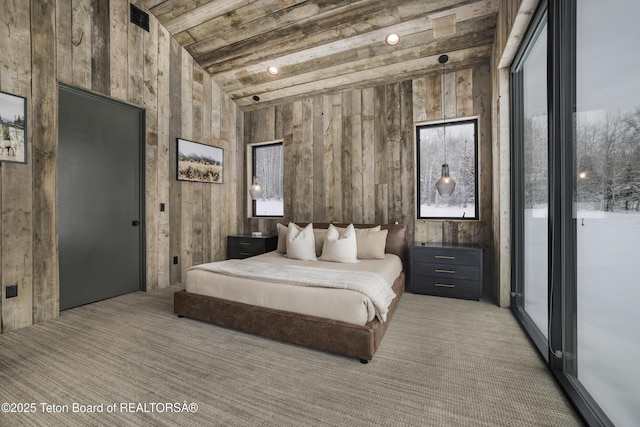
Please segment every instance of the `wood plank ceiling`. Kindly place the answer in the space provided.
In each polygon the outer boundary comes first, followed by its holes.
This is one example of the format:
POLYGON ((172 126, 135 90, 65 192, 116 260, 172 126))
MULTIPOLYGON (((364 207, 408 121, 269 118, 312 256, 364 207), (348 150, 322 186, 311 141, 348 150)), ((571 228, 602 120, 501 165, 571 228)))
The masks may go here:
POLYGON ((305 97, 411 79, 442 69, 437 58, 444 53, 448 54, 447 72, 489 62, 500 0, 216 0, 146 0, 150 11, 244 111, 282 103, 305 97), (394 46, 387 45, 384 37, 393 32, 400 35, 400 42, 394 46), (277 67, 280 74, 272 75, 266 71, 269 66, 277 67))

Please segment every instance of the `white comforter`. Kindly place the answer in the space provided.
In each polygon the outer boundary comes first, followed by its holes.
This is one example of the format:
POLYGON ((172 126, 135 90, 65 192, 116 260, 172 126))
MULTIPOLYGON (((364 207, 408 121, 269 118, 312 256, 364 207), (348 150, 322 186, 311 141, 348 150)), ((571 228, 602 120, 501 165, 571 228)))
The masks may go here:
POLYGON ((243 260, 230 260, 193 266, 190 270, 202 270, 232 276, 271 282, 302 286, 347 289, 358 292, 368 297, 374 305, 377 318, 381 321, 385 322, 389 304, 395 298, 395 294, 385 279, 380 274, 364 271, 348 271, 337 269, 311 267, 307 266, 274 264, 247 259, 243 260))

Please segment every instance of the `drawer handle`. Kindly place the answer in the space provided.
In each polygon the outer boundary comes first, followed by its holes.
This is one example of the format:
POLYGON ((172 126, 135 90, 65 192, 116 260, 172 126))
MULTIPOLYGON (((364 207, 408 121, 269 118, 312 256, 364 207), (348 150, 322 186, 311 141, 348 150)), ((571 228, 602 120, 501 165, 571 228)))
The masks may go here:
POLYGON ((436 255, 435 254, 434 258, 439 259, 455 259, 455 256, 436 255))
POLYGON ((444 273, 455 274, 455 270, 449 270, 439 269, 435 269, 435 272, 438 273, 444 273))
POLYGON ((252 254, 244 252, 241 252, 238 254, 246 256, 250 256, 252 254))
POLYGON ((249 242, 239 242, 240 245, 247 246, 251 245, 251 243, 249 242))
POLYGON ((437 287, 440 287, 455 288, 455 285, 451 284, 445 284, 439 283, 435 283, 436 288, 437 287))

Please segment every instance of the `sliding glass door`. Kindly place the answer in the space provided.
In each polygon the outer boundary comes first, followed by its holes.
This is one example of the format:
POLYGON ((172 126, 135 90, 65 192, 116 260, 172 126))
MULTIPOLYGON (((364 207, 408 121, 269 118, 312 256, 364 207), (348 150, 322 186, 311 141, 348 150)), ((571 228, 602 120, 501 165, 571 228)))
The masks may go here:
POLYGON ((640 50, 636 42, 640 39, 640 2, 627 0, 591 1, 583 0, 576 3, 576 106, 574 116, 574 201, 576 268, 577 364, 570 374, 584 387, 616 426, 639 425, 640 421, 640 75, 640 50))
POLYGON ((640 2, 633 0, 592 1, 588 0, 550 0, 542 2, 512 66, 512 126, 513 244, 512 307, 568 396, 589 425, 636 426, 640 419, 640 221, 640 49, 636 48, 640 35, 640 2))
POLYGON ((520 314, 527 322, 526 326, 541 350, 546 348, 548 321, 548 232, 549 210, 549 179, 548 116, 546 91, 547 83, 547 31, 546 16, 541 14, 535 24, 535 29, 526 40, 527 48, 523 49, 512 72, 514 96, 519 102, 518 117, 513 119, 518 122, 516 142, 513 151, 515 168, 521 172, 514 188, 514 209, 517 213, 517 225, 519 238, 517 242, 517 257, 522 260, 517 272, 516 306, 520 309, 520 314))

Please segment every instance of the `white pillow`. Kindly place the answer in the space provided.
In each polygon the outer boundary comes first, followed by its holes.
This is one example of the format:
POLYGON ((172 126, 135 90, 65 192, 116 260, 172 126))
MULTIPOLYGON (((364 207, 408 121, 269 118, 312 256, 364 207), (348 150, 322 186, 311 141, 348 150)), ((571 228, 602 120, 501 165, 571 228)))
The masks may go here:
POLYGON ((313 230, 313 226, 310 222, 307 226, 300 230, 294 223, 290 222, 287 232, 286 245, 286 256, 291 259, 308 260, 316 260, 315 242, 313 230))
POLYGON ((324 261, 328 261, 350 263, 357 263, 357 250, 356 233, 353 224, 351 224, 347 227, 342 235, 340 233, 336 227, 330 224, 324 242, 322 252, 320 259, 324 261))
MULTIPOLYGON (((277 252, 282 254, 286 254, 286 242, 288 227, 281 223, 277 223, 278 237, 277 252)), ((323 243, 326 235, 327 229, 319 229, 313 228, 314 235, 316 255, 317 257, 321 256, 323 243)), ((302 230, 302 227, 295 224, 298 230, 302 230)))

